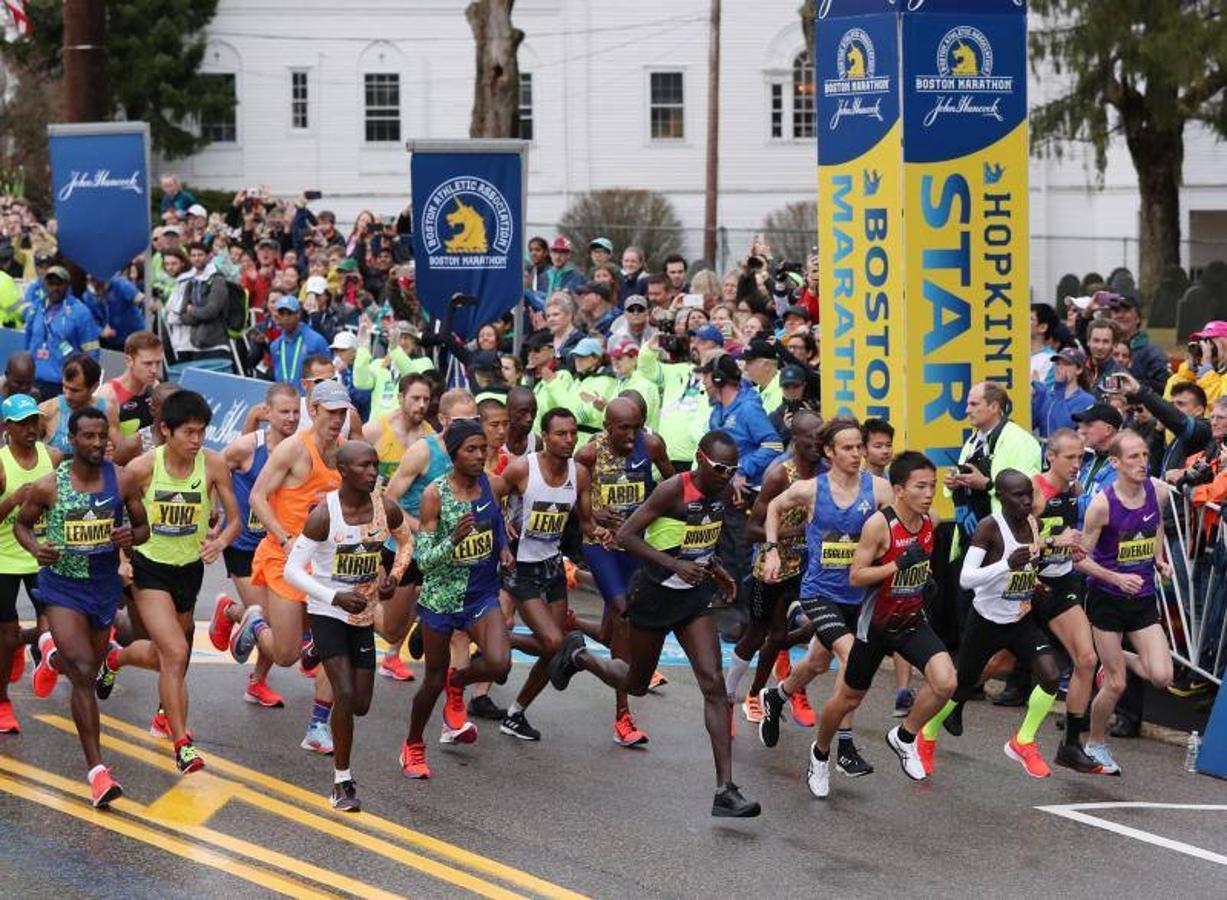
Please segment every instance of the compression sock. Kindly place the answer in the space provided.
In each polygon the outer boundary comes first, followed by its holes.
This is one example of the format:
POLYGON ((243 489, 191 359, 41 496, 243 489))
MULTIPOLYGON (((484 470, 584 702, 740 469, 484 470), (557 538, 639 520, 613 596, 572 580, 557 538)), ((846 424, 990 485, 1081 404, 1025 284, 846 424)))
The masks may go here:
POLYGON ((921 731, 922 735, 929 741, 935 741, 939 734, 942 723, 953 713, 958 704, 952 700, 948 700, 939 712, 932 717, 923 727, 921 731))
POLYGON ((332 702, 316 699, 313 703, 311 718, 311 723, 327 723, 329 719, 332 706, 332 702))
POLYGON ((735 650, 730 654, 731 660, 730 665, 725 677, 726 695, 730 698, 736 699, 739 695, 740 685, 750 664, 750 659, 742 660, 735 650))
POLYGON ((1027 712, 1022 725, 1015 736, 1019 744, 1027 744, 1034 743, 1037 731, 1052 707, 1056 699, 1056 695, 1045 691, 1037 684, 1029 695, 1027 712))
POLYGON ((849 745, 853 745, 853 733, 851 729, 846 729, 840 728, 837 732, 837 741, 840 746, 849 745))
POLYGON ((1065 728, 1062 743, 1072 746, 1078 746, 1081 742, 1081 734, 1086 730, 1087 720, 1085 714, 1081 715, 1067 712, 1065 728))

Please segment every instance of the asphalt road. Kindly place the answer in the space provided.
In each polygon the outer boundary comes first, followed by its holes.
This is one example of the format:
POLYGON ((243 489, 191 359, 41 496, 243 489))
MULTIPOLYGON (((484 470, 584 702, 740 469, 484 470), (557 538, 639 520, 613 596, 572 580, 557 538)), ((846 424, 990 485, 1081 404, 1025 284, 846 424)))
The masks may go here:
MULTIPOLYGON (((613 700, 608 690, 584 673, 561 695, 548 689, 529 712, 544 741, 529 745, 499 734, 494 723, 479 723, 480 739, 468 747, 427 746, 435 777, 425 783, 404 780, 396 762, 414 686, 378 679, 372 713, 358 724, 353 770, 367 811, 354 817, 335 813, 326 804, 332 763, 298 748, 312 696, 310 683, 292 670, 276 671, 273 684, 288 700, 285 710, 262 710, 241 702, 241 668, 201 653, 190 670, 191 726, 209 767, 184 779, 174 773, 169 746, 144 732, 157 702, 153 675, 125 670, 104 709, 107 758, 127 793, 110 813, 93 812, 82 798, 84 768, 70 718, 66 683, 44 702, 31 697, 28 678, 11 691, 25 733, 0 737, 0 868, 26 897, 267 895, 452 896, 464 892, 488 895, 699 896, 823 893, 846 895, 1092 895, 1222 897, 1227 869, 1227 783, 1182 771, 1183 749, 1149 740, 1116 742, 1123 778, 1077 776, 1059 768, 1049 780, 1030 780, 1000 749, 1021 715, 980 702, 967 709, 967 734, 939 745, 937 771, 927 783, 906 780, 881 737, 890 726, 890 674, 882 674, 857 721, 858 744, 879 771, 858 781, 833 774, 832 797, 817 802, 803 782, 809 733, 789 725, 774 751, 761 746, 743 721, 735 745, 735 779, 765 810, 757 820, 719 820, 708 816, 714 779, 697 690, 686 668, 671 666, 663 693, 633 702, 635 715, 652 740, 645 750, 626 750, 610 742, 613 700)), ((506 704, 527 670, 519 663, 495 697, 506 704)), ((1050 756, 1060 735, 1050 720, 1040 733, 1050 756)), ((810 687, 816 705, 830 689, 829 675, 810 687)), ((218 589, 220 572, 209 571, 205 599, 218 589)), ((579 598, 580 614, 596 612, 590 598, 579 598)))

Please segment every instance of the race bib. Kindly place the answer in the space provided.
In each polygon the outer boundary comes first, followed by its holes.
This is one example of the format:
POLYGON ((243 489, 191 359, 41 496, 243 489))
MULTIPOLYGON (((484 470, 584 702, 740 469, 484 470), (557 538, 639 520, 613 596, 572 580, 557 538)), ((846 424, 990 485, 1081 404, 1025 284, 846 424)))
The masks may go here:
POLYGON ((463 539, 454 549, 452 558, 455 563, 464 566, 475 566, 488 560, 492 556, 494 544, 494 533, 492 528, 487 527, 476 530, 463 539))
POLYGON ((155 491, 150 524, 152 533, 168 537, 182 537, 195 534, 199 528, 199 515, 201 496, 200 492, 168 491, 155 491))
POLYGON ((603 482, 598 485, 598 494, 601 506, 617 510, 624 510, 636 508, 643 503, 646 498, 646 483, 642 480, 620 480, 616 482, 603 482))
POLYGON ((896 572, 892 579, 890 587, 891 593, 897 596, 916 596, 922 593, 929 576, 930 567, 929 559, 905 569, 896 572))
POLYGON ((106 508, 97 510, 91 507, 66 510, 64 516, 64 548, 66 552, 81 554, 91 554, 112 548, 111 535, 114 525, 114 519, 111 513, 111 504, 107 501, 106 508))
POLYGON ((545 501, 534 501, 529 512, 524 536, 538 540, 553 541, 561 536, 571 508, 560 503, 545 501))
POLYGON ((823 536, 820 548, 820 560, 823 568, 849 568, 851 564, 857 545, 857 540, 850 535, 832 532, 823 536))
POLYGON ((372 581, 377 575, 381 558, 381 542, 360 542, 356 543, 338 545, 333 560, 332 579, 338 583, 351 585, 362 584, 372 581))
POLYGON ((1148 561, 1154 558, 1156 541, 1154 536, 1148 537, 1138 537, 1132 540, 1121 541, 1118 546, 1117 563, 1121 565, 1134 564, 1148 561))
POLYGON ((247 521, 247 531, 255 533, 264 533, 266 530, 262 521, 257 515, 254 509, 249 509, 247 521))
POLYGON ((687 524, 684 533, 680 553, 684 558, 696 558, 712 551, 718 543, 722 525, 722 521, 716 521, 711 523, 687 524))

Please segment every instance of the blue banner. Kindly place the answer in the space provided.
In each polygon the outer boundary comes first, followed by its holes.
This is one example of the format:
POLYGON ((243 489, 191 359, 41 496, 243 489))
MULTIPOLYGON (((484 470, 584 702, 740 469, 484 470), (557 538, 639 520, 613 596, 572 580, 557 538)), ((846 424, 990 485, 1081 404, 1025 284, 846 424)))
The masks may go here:
POLYGON ((522 156, 517 152, 414 152, 411 161, 411 178, 414 207, 414 251, 417 293, 426 309, 435 317, 444 319, 453 294, 476 296, 478 303, 455 309, 451 331, 465 339, 473 338, 479 325, 501 317, 519 301, 523 293, 523 261, 522 156))
POLYGON ((213 411, 212 420, 206 431, 205 447, 219 452, 241 435, 243 424, 251 407, 264 402, 271 382, 242 377, 195 368, 187 368, 179 380, 181 387, 201 393, 213 411))
POLYGON ((148 247, 150 235, 150 203, 147 166, 147 127, 143 125, 126 130, 114 123, 97 123, 93 132, 90 126, 49 126, 49 148, 59 247, 62 254, 99 279, 107 280, 148 247))

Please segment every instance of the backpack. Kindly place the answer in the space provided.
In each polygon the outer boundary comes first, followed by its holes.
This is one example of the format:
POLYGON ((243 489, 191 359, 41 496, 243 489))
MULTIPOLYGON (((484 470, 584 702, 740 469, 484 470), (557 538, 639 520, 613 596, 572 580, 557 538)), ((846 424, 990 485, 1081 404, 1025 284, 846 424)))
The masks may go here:
POLYGON ((226 281, 227 297, 224 313, 224 322, 227 333, 230 338, 238 339, 243 337, 248 327, 249 301, 248 292, 240 284, 230 281, 226 281))

